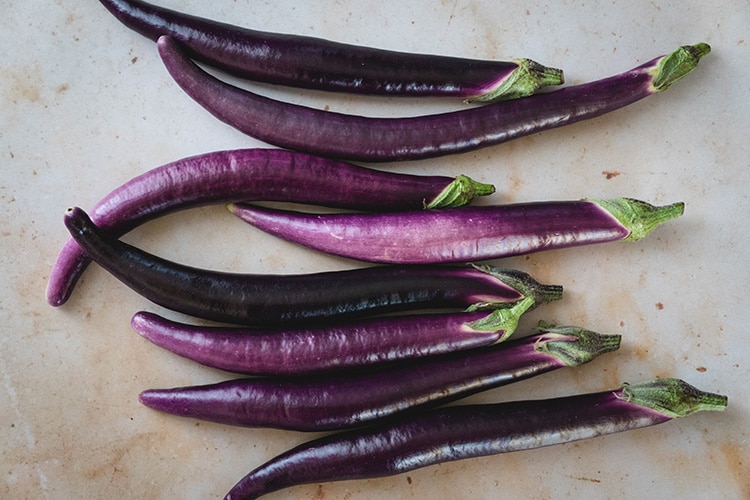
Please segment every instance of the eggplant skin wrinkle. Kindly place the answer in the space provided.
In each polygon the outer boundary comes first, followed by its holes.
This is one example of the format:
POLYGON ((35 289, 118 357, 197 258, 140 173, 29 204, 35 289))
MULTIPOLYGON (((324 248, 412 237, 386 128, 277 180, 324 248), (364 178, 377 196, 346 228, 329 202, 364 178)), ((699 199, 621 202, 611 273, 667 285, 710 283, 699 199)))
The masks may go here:
MULTIPOLYGON (((64 222, 71 235, 92 259, 133 290, 155 303, 172 310, 205 319, 243 325, 262 325, 304 320, 314 321, 332 317, 349 317, 425 308, 466 308, 480 303, 500 308, 523 299, 524 295, 515 287, 518 282, 531 279, 524 273, 512 271, 514 280, 506 282, 502 276, 510 275, 504 269, 501 276, 474 267, 460 266, 454 267, 386 266, 298 275, 240 274, 212 271, 181 265, 155 256, 107 235, 96 226, 81 208, 72 208, 65 213, 64 222)), ((560 294, 558 287, 533 283, 532 288, 546 293, 551 288, 555 296, 560 294)))

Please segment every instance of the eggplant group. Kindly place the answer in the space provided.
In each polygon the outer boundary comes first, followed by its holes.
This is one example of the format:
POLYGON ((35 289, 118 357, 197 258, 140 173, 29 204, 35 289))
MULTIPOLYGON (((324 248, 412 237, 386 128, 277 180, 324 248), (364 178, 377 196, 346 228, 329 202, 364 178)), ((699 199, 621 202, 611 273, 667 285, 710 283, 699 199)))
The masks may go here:
POLYGON ((577 367, 620 347, 620 335, 601 335, 578 327, 541 325, 532 335, 514 337, 521 316, 538 305, 561 299, 563 286, 540 283, 526 272, 476 264, 481 261, 567 247, 643 238, 663 222, 682 215, 684 203, 659 206, 627 198, 468 206, 476 197, 493 194, 495 187, 463 176, 409 175, 354 165, 347 161, 389 162, 422 159, 473 150, 606 114, 662 91, 692 71, 711 48, 706 44, 687 45, 615 76, 552 91, 538 92, 543 86, 563 84, 563 72, 528 60, 492 61, 390 51, 309 37, 258 31, 198 17, 135 0, 99 0, 123 24, 156 42, 157 51, 172 79, 206 111, 243 132, 283 149, 241 149, 211 152, 177 160, 137 176, 106 195, 88 212, 76 207, 68 210, 63 221, 70 234, 51 272, 46 295, 51 306, 62 306, 89 262, 94 261, 149 302, 212 324, 188 324, 142 310, 132 317, 131 328, 156 345, 208 367, 244 376, 208 385, 143 390, 138 399, 143 405, 174 415, 245 427, 271 427, 299 431, 342 431, 307 442, 258 466, 227 492, 226 499, 248 499, 297 484, 387 476, 442 462, 547 446, 659 424, 700 410, 724 410, 727 397, 702 391, 679 379, 662 379, 591 394, 483 405, 441 406, 466 396, 567 367, 577 367), (208 204, 228 204, 233 214, 264 231, 316 250, 380 265, 349 270, 295 275, 243 274, 190 267, 158 257, 120 239, 127 231, 164 214, 208 204), (372 118, 325 111, 272 100, 229 85, 197 66, 204 63, 244 79, 310 89, 377 95, 457 97, 476 105, 448 113, 402 118, 372 118), (260 201, 312 204, 356 213, 307 214, 250 205, 260 201))

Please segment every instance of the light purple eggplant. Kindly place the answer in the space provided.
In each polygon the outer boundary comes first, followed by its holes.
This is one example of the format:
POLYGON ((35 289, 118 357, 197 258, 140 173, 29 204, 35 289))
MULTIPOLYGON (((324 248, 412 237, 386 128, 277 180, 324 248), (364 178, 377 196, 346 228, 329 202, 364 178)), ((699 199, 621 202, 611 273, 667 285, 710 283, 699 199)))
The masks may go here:
POLYGON ((520 316, 535 305, 533 297, 528 297, 509 307, 488 313, 483 311, 402 315, 360 319, 356 321, 339 321, 329 324, 269 329, 190 325, 169 320, 149 312, 136 312, 130 323, 135 331, 155 344, 177 354, 207 366, 231 372, 249 375, 296 375, 348 369, 359 369, 389 362, 409 360, 459 351, 502 342, 515 331, 520 316))
MULTIPOLYGON (((380 211, 458 206, 468 203, 476 197, 492 194, 494 186, 477 182, 463 175, 454 178, 445 176, 421 176, 381 171, 300 153, 274 149, 241 149, 213 152, 184 158, 153 169, 134 178, 112 191, 99 201, 90 212, 91 219, 102 229, 117 237, 148 221, 172 212, 203 205, 236 201, 270 201, 291 202, 349 209, 380 211)), ((54 306, 59 306, 67 301, 75 285, 91 261, 72 238, 64 244, 52 269, 47 288, 47 301, 54 306)))
POLYGON ((328 435, 300 445, 271 459, 242 478, 225 496, 225 500, 250 500, 275 491, 302 484, 391 476, 431 465, 464 459, 538 448, 653 426, 700 411, 723 411, 729 403, 726 396, 701 391, 679 379, 660 379, 654 381, 622 386, 613 390, 541 400, 532 400, 480 405, 459 405, 431 410, 381 425, 328 435))
POLYGON ((257 31, 190 15, 136 0, 100 0, 105 7, 126 26, 153 40, 167 34, 186 46, 191 56, 205 63, 241 77, 264 82, 313 89, 365 94, 397 96, 449 96, 482 102, 523 97, 545 86, 562 84, 563 71, 546 67, 528 59, 517 59, 510 61, 494 61, 401 52, 351 45, 313 37, 257 31))
POLYGON ((312 214, 264 208, 243 204, 233 204, 228 207, 234 214, 255 227, 289 241, 330 254, 370 262, 396 264, 427 264, 457 262, 471 262, 520 255, 538 251, 624 240, 632 241, 643 238, 659 225, 682 214, 685 204, 679 203, 658 207, 628 197, 604 200, 557 201, 464 207, 443 210, 398 212, 379 214, 350 213, 344 214, 312 214))
POLYGON ((166 68, 178 85, 200 105, 220 120, 250 136, 276 146, 325 156, 372 162, 415 160, 464 152, 502 143, 512 139, 593 118, 626 106, 666 89, 695 68, 701 58, 711 51, 705 43, 682 47, 671 54, 659 57, 623 73, 597 81, 532 95, 528 97, 445 113, 401 118, 376 118, 350 115, 277 101, 230 85, 210 75, 197 66, 175 40, 165 36, 158 39, 157 46, 166 68))
POLYGON ((349 270, 290 275, 228 273, 186 266, 160 258, 121 241, 100 230, 81 208, 72 208, 65 213, 64 222, 71 235, 93 260, 134 291, 157 304, 172 310, 212 321, 255 326, 304 321, 311 322, 327 319, 372 315, 418 309, 503 309, 531 295, 537 305, 562 296, 562 286, 540 284, 525 272, 481 266, 427 266, 381 266, 349 270))
POLYGON ((302 431, 324 431, 359 426, 456 400, 466 396, 568 366, 577 366, 620 347, 620 335, 602 335, 575 327, 544 327, 534 335, 486 347, 385 366, 377 370, 298 377, 259 377, 230 380, 209 385, 145 390, 138 399, 146 406, 175 415, 232 425, 252 427, 270 427, 302 431))

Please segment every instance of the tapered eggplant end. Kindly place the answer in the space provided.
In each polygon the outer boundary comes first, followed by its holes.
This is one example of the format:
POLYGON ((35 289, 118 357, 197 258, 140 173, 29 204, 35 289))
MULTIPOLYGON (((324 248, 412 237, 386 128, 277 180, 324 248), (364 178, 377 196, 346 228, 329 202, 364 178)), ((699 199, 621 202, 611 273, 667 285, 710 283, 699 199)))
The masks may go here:
POLYGON ((728 397, 721 395, 702 391, 679 379, 667 378, 638 384, 624 384, 621 390, 621 398, 629 402, 640 405, 661 413, 671 418, 683 417, 698 411, 723 411, 727 407, 728 397))
POLYGON ((681 216, 684 212, 684 203, 680 202, 663 206, 655 206, 645 202, 629 198, 617 198, 615 199, 607 199, 591 200, 612 215, 629 233, 623 240, 628 241, 635 241, 646 237, 658 226, 665 222, 681 216))
POLYGON ((431 201, 425 201, 424 208, 427 209, 460 207, 469 203, 478 196, 486 196, 495 193, 495 185, 478 182, 465 175, 459 175, 439 194, 431 201))
MULTIPOLYGON (((471 264, 474 268, 490 275, 516 290, 526 297, 532 297, 534 302, 533 307, 537 305, 542 304, 562 299, 563 294, 563 287, 559 285, 542 284, 535 280, 532 276, 525 272, 513 269, 503 269, 485 265, 471 264)), ((478 304, 469 308, 471 310, 475 310, 493 308, 493 304, 478 304)))
POLYGON ((601 334, 573 326, 563 326, 549 325, 541 321, 536 329, 543 335, 535 345, 535 350, 558 358, 565 366, 572 367, 584 364, 603 354, 619 349, 621 342, 621 335, 615 334, 601 334))
POLYGON ((709 45, 705 43, 699 43, 695 45, 682 46, 672 53, 663 57, 653 70, 652 87, 652 92, 662 92, 691 72, 698 64, 701 58, 710 53, 711 49, 709 45))
POLYGON ((132 316, 130 324, 133 330, 140 335, 149 340, 154 341, 154 337, 157 337, 155 327, 157 319, 156 315, 143 311, 139 311, 132 316))
POLYGON ((469 103, 487 103, 515 99, 532 95, 542 87, 564 84, 564 75, 561 69, 547 67, 529 59, 516 59, 517 68, 484 93, 480 95, 465 99, 469 103))
POLYGON ((520 318, 524 313, 533 308, 535 303, 533 297, 526 297, 508 308, 498 309, 494 310, 484 317, 469 323, 468 326, 476 331, 493 332, 503 332, 498 342, 502 342, 512 335, 517 328, 520 318))
POLYGON ((138 396, 138 401, 142 404, 152 409, 169 413, 179 414, 178 407, 178 403, 175 397, 170 390, 156 389, 148 389, 141 392, 138 396))
POLYGON ((72 207, 67 209, 64 215, 64 222, 66 227, 72 236, 81 235, 90 230, 93 223, 84 210, 78 207, 72 207))

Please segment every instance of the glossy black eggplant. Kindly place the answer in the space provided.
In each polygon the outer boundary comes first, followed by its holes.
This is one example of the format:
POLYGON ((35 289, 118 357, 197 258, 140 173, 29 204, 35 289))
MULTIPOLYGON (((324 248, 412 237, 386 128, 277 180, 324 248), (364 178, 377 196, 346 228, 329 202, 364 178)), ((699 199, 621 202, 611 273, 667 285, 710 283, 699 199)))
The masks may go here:
POLYGON ((545 86, 562 84, 564 72, 555 68, 549 68, 528 59, 516 59, 509 61, 494 61, 401 52, 341 43, 314 37, 264 32, 215 21, 160 7, 138 0, 100 0, 103 5, 125 25, 155 41, 162 35, 169 35, 184 44, 192 57, 233 74, 253 80, 313 89, 365 94, 400 96, 450 96, 482 102, 516 98, 528 95, 545 86))
POLYGON ((539 284, 526 273, 513 270, 498 270, 486 267, 379 267, 298 275, 241 274, 212 271, 181 265, 158 257, 111 237, 97 227, 81 208, 72 208, 65 213, 64 221, 71 235, 92 259, 132 289, 155 303, 173 310, 205 319, 230 323, 251 325, 363 315, 423 308, 505 308, 531 295, 537 304, 558 299, 562 296, 562 286, 539 284))

